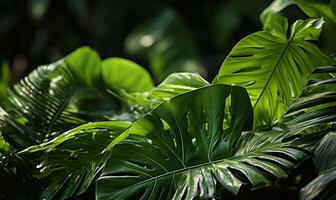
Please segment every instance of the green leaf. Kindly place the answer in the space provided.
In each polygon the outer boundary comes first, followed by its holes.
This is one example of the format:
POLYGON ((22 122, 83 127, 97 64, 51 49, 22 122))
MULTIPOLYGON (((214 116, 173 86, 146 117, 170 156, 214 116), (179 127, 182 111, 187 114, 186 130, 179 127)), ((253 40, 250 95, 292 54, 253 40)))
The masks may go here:
POLYGON ((102 69, 102 73, 105 84, 109 87, 117 91, 120 90, 124 90, 129 93, 136 92, 143 92, 148 91, 153 88, 153 82, 149 73, 143 68, 137 64, 131 61, 125 59, 119 58, 108 58, 102 62, 103 67, 102 69))
POLYGON ((269 126, 279 119, 286 109, 291 99, 299 96, 307 80, 306 76, 310 74, 315 66, 324 65, 329 64, 329 60, 310 40, 317 40, 322 28, 323 20, 319 19, 299 20, 294 23, 289 31, 287 19, 276 15, 267 25, 264 31, 254 33, 242 39, 233 49, 224 61, 214 82, 227 84, 244 86, 249 93, 255 114, 255 126, 269 126))
POLYGON ((260 19, 261 21, 264 25, 268 23, 271 19, 275 13, 279 13, 280 12, 287 7, 295 4, 295 0, 274 0, 268 7, 263 10, 263 11, 260 15, 260 19))
MULTIPOLYGON (((76 82, 76 76, 72 73, 70 68, 66 68, 63 60, 46 66, 42 66, 36 69, 14 86, 9 97, 12 104, 10 108, 18 116, 15 118, 24 118, 24 125, 29 129, 31 134, 30 136, 34 138, 35 143, 29 144, 32 145, 49 139, 55 137, 55 133, 60 132, 87 122, 89 117, 82 115, 74 108, 75 104, 69 105, 74 101, 73 97, 80 91, 81 85, 76 82)), ((14 128, 10 123, 7 124, 14 128)))
POLYGON ((336 66, 321 66, 315 68, 308 83, 299 98, 293 100, 287 111, 278 124, 279 125, 288 130, 285 140, 291 140, 300 137, 293 144, 301 147, 310 146, 309 149, 314 150, 317 143, 324 135, 326 135, 320 143, 314 154, 314 162, 318 172, 319 176, 302 189, 300 193, 300 199, 304 200, 317 199, 335 199, 336 186, 334 183, 336 179, 336 156, 335 158, 336 147, 335 143, 336 139, 335 135, 336 127, 336 92, 336 79, 335 74, 336 70, 336 66))
MULTIPOLYGON (((60 133, 90 121, 98 121, 122 119, 132 121, 139 116, 129 114, 129 108, 121 103, 119 99, 106 90, 123 91, 121 90, 142 92, 140 91, 151 89, 153 84, 147 72, 146 71, 130 61, 117 58, 109 59, 105 61, 103 67, 97 53, 93 50, 87 47, 83 47, 78 49, 65 58, 57 62, 44 66, 40 66, 15 85, 9 97, 12 106, 6 109, 7 113, 6 116, 13 115, 12 119, 7 124, 5 133, 6 139, 11 139, 11 144, 21 149, 30 145, 33 145, 50 140, 60 133), (15 134, 10 133, 20 132, 22 136, 19 140, 15 139, 15 134), (22 119, 20 128, 15 121, 17 118, 22 119), (131 87, 135 84, 134 80, 136 80, 137 87, 131 87), (22 124, 26 126, 25 131, 22 131, 23 127, 22 124), (132 69, 132 73, 126 75, 132 69)), ((9 120, 9 117, 2 117, 1 121, 9 120)))
POLYGON ((247 92, 241 87, 222 85, 213 85, 179 95, 161 104, 142 119, 133 124, 128 130, 126 139, 115 145, 103 171, 102 176, 96 181, 96 199, 188 199, 221 198, 218 196, 223 189, 236 195, 243 184, 247 184, 255 188, 266 186, 270 184, 274 177, 283 178, 287 176, 285 170, 289 169, 308 156, 300 149, 291 147, 289 143, 282 143, 283 133, 278 131, 273 131, 262 134, 254 134, 243 131, 252 129, 252 109, 247 92), (231 103, 230 122, 224 123, 229 119, 224 117, 226 107, 225 105, 230 98, 231 103))
POLYGON ((45 182, 49 184, 47 188, 43 192, 42 199, 66 199, 81 194, 86 191, 96 175, 104 165, 109 153, 103 151, 111 141, 131 125, 131 122, 112 121, 114 122, 98 122, 86 124, 64 133, 48 143, 44 143, 37 146, 33 146, 20 153, 20 154, 38 159, 40 163, 38 164, 39 176, 45 182))
POLYGON ((336 131, 336 105, 335 101, 336 97, 336 79, 334 73, 336 70, 336 66, 323 66, 315 68, 308 82, 300 96, 292 101, 286 112, 280 120, 278 124, 286 127, 285 129, 289 130, 287 137, 297 136, 299 132, 300 136, 307 136, 316 137, 316 139, 320 139, 325 134, 331 131, 336 131))
POLYGON ((39 140, 39 136, 33 130, 26 126, 21 123, 8 114, 4 109, 0 107, 0 129, 5 140, 6 141, 12 145, 15 149, 21 150, 30 145, 35 144, 39 140))
POLYGON ((79 48, 68 56, 66 57, 65 61, 68 66, 65 67, 70 68, 73 73, 81 84, 86 85, 91 87, 96 86, 102 83, 101 79, 101 73, 102 69, 101 64, 101 60, 97 52, 88 47, 83 47, 79 48))
POLYGON ((323 200, 326 199, 336 199, 336 181, 336 155, 335 157, 336 149, 336 133, 332 132, 325 136, 319 145, 314 154, 314 162, 317 169, 319 173, 318 177, 313 180, 300 191, 300 199, 305 200, 310 200, 314 199, 319 196, 319 199, 323 200))
POLYGON ((7 103, 8 99, 8 89, 10 82, 10 72, 9 68, 8 63, 4 62, 2 64, 1 62, 0 75, 0 105, 4 106, 7 103))
POLYGON ((9 152, 10 150, 10 146, 4 139, 1 132, 0 133, 0 151, 1 153, 5 152, 9 152))
POLYGON ((318 172, 322 172, 330 169, 334 167, 336 167, 336 155, 335 157, 336 147, 335 143, 336 139, 336 133, 332 133, 332 132, 325 136, 318 147, 315 151, 314 156, 314 163, 316 167, 318 172))
POLYGON ((15 149, 8 143, 4 139, 0 130, 0 178, 3 183, 6 183, 1 185, 0 192, 0 199, 37 199, 40 192, 40 188, 36 180, 32 176, 33 168, 27 160, 24 160, 19 156, 14 153, 15 149))
POLYGON ((122 99, 126 100, 130 106, 137 110, 141 110, 145 113, 151 110, 157 106, 162 102, 171 98, 174 96, 187 92, 203 87, 210 85, 206 80, 203 79, 200 75, 196 73, 181 72, 179 73, 175 73, 171 74, 162 82, 157 86, 153 88, 148 92, 122 93, 122 99))
POLYGON ((194 90, 199 88, 204 87, 209 85, 210 84, 199 75, 200 74, 194 73, 188 73, 184 72, 184 73, 180 72, 182 73, 174 73, 170 75, 161 83, 151 91, 151 98, 156 99, 168 100, 170 98, 179 94, 180 94, 194 90))
POLYGON ((330 0, 330 6, 331 10, 335 16, 336 14, 336 0, 330 0))
POLYGON ((265 25, 271 20, 272 16, 278 13, 279 13, 286 8, 292 5, 297 5, 308 17, 315 18, 323 17, 327 22, 336 23, 336 16, 334 12, 333 14, 333 0, 331 1, 329 5, 320 1, 314 0, 275 0, 261 13, 260 18, 263 24, 265 25))

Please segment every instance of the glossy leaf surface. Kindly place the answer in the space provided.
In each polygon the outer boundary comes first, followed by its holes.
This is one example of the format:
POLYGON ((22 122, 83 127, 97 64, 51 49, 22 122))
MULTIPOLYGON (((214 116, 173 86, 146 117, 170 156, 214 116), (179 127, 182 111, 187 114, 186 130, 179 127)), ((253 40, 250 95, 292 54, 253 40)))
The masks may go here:
POLYGON ((45 199, 66 199, 76 195, 78 195, 86 191, 94 178, 102 167, 103 167, 110 152, 104 152, 104 149, 121 133, 132 124, 128 122, 116 122, 98 122, 86 124, 64 133, 53 140, 37 146, 33 146, 25 150, 22 154, 28 157, 38 158, 39 163, 37 167, 40 172, 38 176, 45 182, 49 183, 48 187, 43 191, 42 198, 45 199))
POLYGON ((288 31, 287 19, 276 15, 268 24, 265 31, 256 32, 242 39, 233 49, 223 63, 217 76, 214 82, 242 86, 246 88, 249 94, 255 113, 255 126, 271 126, 275 121, 279 119, 286 109, 291 99, 300 95, 302 90, 306 83, 306 77, 313 71, 313 67, 328 64, 329 60, 310 40, 317 40, 322 28, 323 21, 319 19, 299 20, 294 23, 288 31))
POLYGON ((243 130, 250 130, 252 126, 252 108, 247 93, 243 88, 224 85, 213 85, 179 95, 163 103, 140 120, 133 124, 128 130, 129 137, 122 141, 114 147, 101 176, 97 182, 97 190, 96 195, 97 199, 178 199, 211 198, 218 196, 223 189, 236 195, 243 184, 256 188, 269 185, 274 177, 281 178, 288 176, 283 168, 289 169, 294 167, 296 163, 308 156, 301 150, 291 147, 289 143, 282 143, 283 133, 274 131, 263 134, 254 134, 247 132, 243 134, 243 130), (230 122, 224 123, 229 119, 224 117, 225 104, 230 97, 231 101, 230 122), (222 124, 229 124, 227 127, 222 124))

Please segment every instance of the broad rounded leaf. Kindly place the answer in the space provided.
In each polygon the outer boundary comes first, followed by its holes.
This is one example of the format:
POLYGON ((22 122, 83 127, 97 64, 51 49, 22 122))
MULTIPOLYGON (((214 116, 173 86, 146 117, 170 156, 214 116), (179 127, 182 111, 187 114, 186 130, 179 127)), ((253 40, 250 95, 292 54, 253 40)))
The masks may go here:
POLYGON ((143 92, 148 91, 153 88, 153 82, 149 73, 143 68, 139 65, 131 61, 121 58, 109 58, 102 61, 102 74, 105 84, 110 88, 116 90, 124 90, 127 92, 143 92))
POLYGON ((101 84, 101 70, 102 70, 100 57, 97 52, 88 47, 81 47, 66 57, 65 62, 70 66, 68 66, 75 75, 77 77, 77 81, 78 81, 83 84, 88 86, 93 87, 98 85, 101 84))

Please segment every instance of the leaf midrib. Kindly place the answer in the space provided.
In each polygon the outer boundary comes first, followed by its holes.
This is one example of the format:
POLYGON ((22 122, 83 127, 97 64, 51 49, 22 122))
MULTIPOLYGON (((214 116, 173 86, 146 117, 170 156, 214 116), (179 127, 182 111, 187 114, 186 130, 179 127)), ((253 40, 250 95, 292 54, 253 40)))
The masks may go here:
POLYGON ((266 90, 266 89, 270 83, 273 77, 275 72, 278 68, 279 64, 288 48, 292 40, 292 39, 288 40, 287 40, 286 44, 283 50, 276 63, 275 64, 275 65, 270 75, 268 80, 267 81, 260 94, 258 97, 257 101, 254 103, 253 108, 255 109, 258 104, 259 100, 261 99, 263 95, 266 90))
MULTIPOLYGON (((186 167, 179 169, 167 172, 163 174, 158 175, 145 180, 141 181, 129 186, 125 187, 126 190, 126 188, 135 187, 139 185, 145 184, 145 183, 157 180, 163 177, 174 175, 175 176, 176 174, 184 172, 190 170, 203 167, 203 166, 214 165, 218 164, 218 163, 226 161, 228 163, 227 167, 229 167, 229 164, 235 162, 234 160, 240 159, 238 158, 244 157, 248 158, 250 154, 251 155, 252 155, 259 151, 260 149, 259 150, 255 150, 246 154, 242 155, 239 155, 235 157, 225 158, 214 161, 207 162, 196 165, 190 166, 191 167, 186 167)), ((264 148, 261 150, 270 150, 274 148, 273 145, 270 147, 264 148)), ((108 176, 104 176, 100 178, 103 179, 110 177, 108 176)), ((280 144, 275 144, 275 146, 278 146, 280 144)), ((288 146, 283 147, 286 148, 288 148, 288 146)))

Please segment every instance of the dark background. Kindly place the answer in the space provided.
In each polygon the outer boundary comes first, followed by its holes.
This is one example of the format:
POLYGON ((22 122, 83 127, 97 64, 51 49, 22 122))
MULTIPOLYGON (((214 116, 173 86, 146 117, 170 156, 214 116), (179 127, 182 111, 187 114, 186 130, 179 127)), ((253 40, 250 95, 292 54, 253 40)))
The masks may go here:
MULTIPOLYGON (((225 57, 233 46, 243 37, 262 28, 258 15, 272 2, 268 0, 173 0, 167 1, 147 0, 26 0, 0 0, 0 57, 2 62, 6 61, 9 65, 11 70, 12 84, 38 66, 52 62, 66 55, 80 46, 87 45, 98 51, 102 58, 115 56, 127 58, 137 62, 147 68, 151 68, 151 58, 165 53, 159 51, 148 53, 148 49, 136 49, 125 46, 125 41, 135 32, 147 31, 143 26, 156 20, 157 24, 152 27, 152 31, 161 30, 159 40, 163 41, 166 37, 169 44, 167 48, 172 56, 165 56, 163 69, 177 65, 175 61, 191 57, 202 69, 198 71, 209 80, 214 77, 225 57), (167 28, 171 23, 159 22, 166 20, 161 15, 167 11, 174 14, 168 21, 179 21, 178 30, 183 29, 184 35, 174 34, 178 31, 174 28, 167 28)), ((184 71, 182 66, 180 69, 172 69, 168 72, 158 70, 154 77, 158 83, 171 71, 184 71)), ((292 7, 285 11, 290 15, 297 17, 304 16, 299 9, 292 7)), ((192 67, 189 71, 193 71, 192 67)))

